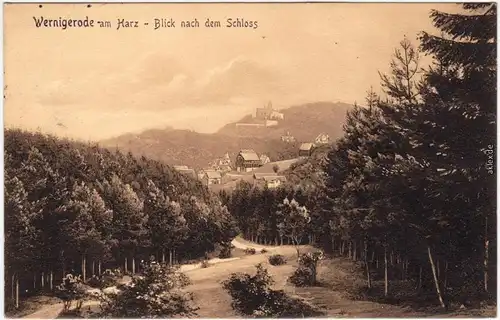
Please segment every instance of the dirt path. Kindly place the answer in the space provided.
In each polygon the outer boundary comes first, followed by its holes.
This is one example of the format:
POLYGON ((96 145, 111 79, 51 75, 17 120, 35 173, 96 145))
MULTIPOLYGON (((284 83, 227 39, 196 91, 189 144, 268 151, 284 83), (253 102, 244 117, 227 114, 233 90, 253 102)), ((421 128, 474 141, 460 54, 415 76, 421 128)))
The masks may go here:
MULTIPOLYGON (((275 281, 274 288, 283 290, 289 294, 298 297, 323 310, 327 317, 354 317, 358 318, 389 317, 431 317, 437 314, 420 312, 399 306, 366 301, 355 301, 346 297, 344 291, 352 285, 353 274, 345 271, 345 264, 352 263, 337 258, 320 262, 318 269, 318 279, 323 282, 334 285, 302 288, 296 288, 287 283, 287 279, 293 272, 297 266, 295 246, 263 246, 254 244, 236 237, 232 243, 238 249, 252 248, 256 249, 256 254, 244 256, 240 258, 220 259, 211 259, 208 268, 201 268, 201 264, 191 264, 181 266, 181 270, 190 278, 192 284, 185 289, 193 293, 195 302, 199 309, 197 318, 241 318, 232 310, 230 297, 222 287, 222 282, 230 277, 231 273, 245 272, 253 274, 258 263, 263 263, 275 281), (287 259, 287 264, 280 266, 273 266, 268 263, 268 257, 273 254, 283 254, 287 259), (269 252, 263 254, 259 252, 264 248, 269 252)), ((56 318, 64 307, 62 303, 44 306, 42 309, 24 318, 52 319, 56 318)), ((96 310, 98 304, 95 300, 84 303, 84 308, 91 308, 96 310)), ((439 316, 455 317, 458 315, 448 315, 440 314, 439 316)), ((301 252, 307 251, 307 247, 302 247, 301 252)))
MULTIPOLYGON (((251 265, 267 259, 266 257, 260 256, 254 256, 258 258, 246 260, 243 264, 240 262, 236 262, 242 258, 233 258, 223 259, 215 258, 208 261, 210 265, 208 268, 201 268, 201 263, 180 265, 180 271, 192 276, 194 270, 200 270, 200 273, 194 273, 194 277, 199 280, 200 275, 203 275, 201 281, 209 280, 214 276, 214 271, 221 275, 227 275, 228 271, 235 272, 243 266, 251 265)), ((34 319, 53 319, 57 317, 63 309, 63 303, 57 303, 55 304, 47 305, 33 313, 23 317, 23 318, 34 319)), ((241 239, 235 238, 232 243, 235 247, 243 249, 248 248, 255 248, 259 253, 264 247, 251 244, 241 239)), ((93 309, 98 305, 98 301, 86 301, 83 305, 83 309, 90 307, 93 309)), ((125 283, 131 281, 130 277, 125 276, 122 282, 125 283)), ((107 288, 107 290, 112 290, 115 288, 107 288)), ((214 283, 211 285, 219 285, 214 283)))

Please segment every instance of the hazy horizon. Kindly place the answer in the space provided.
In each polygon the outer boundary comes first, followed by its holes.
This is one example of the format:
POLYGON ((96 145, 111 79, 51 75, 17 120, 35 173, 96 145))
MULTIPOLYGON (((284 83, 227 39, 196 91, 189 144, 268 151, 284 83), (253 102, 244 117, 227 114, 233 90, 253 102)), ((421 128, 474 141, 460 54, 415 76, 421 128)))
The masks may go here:
POLYGON ((81 140, 101 140, 127 133, 169 127, 207 133, 215 132, 227 123, 234 122, 270 101, 279 108, 321 101, 352 103, 363 101, 366 91, 372 86, 379 92, 379 71, 387 71, 393 50, 405 35, 416 45, 418 31, 433 31, 429 13, 431 9, 457 10, 455 4, 409 3, 357 3, 191 4, 93 4, 90 9, 84 4, 44 4, 42 8, 35 4, 4 4, 5 43, 4 58, 6 97, 4 105, 4 124, 6 128, 13 127, 35 130, 81 140), (173 18, 178 21, 196 18, 203 24, 206 18, 224 21, 230 17, 258 21, 258 29, 229 28, 213 29, 153 29, 144 27, 122 30, 93 28, 89 29, 43 29, 34 27, 33 18, 41 16, 48 18, 69 17, 78 18, 88 16, 95 20, 106 19, 115 24, 117 17, 150 22, 153 18, 173 18))

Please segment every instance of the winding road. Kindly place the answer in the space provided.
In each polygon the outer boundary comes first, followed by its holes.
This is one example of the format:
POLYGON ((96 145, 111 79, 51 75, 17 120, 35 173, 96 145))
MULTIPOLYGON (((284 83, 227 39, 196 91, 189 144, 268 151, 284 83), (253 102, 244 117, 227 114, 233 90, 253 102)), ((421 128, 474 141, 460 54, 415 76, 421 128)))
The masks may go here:
MULTIPOLYGON (((37 311, 33 313, 23 317, 23 318, 34 319, 53 319, 57 318, 63 309, 63 303, 57 303, 55 304, 47 305, 43 307, 37 311)), ((234 238, 232 243, 235 247, 240 249, 253 248, 258 252, 264 248, 269 251, 272 250, 272 247, 265 247, 252 244, 238 238, 234 238)), ((194 264, 187 264, 181 265, 179 270, 182 272, 187 272, 198 269, 201 269, 201 262, 194 264)), ((225 259, 215 258, 208 260, 209 265, 210 264, 228 263, 242 258, 229 258, 225 259)), ((97 307, 99 304, 99 302, 94 300, 84 302, 82 309, 86 309, 92 307, 97 307)), ((112 291, 117 290, 116 287, 105 288, 104 290, 108 291, 112 291)), ((123 279, 125 284, 132 280, 128 277, 123 279)), ((98 291, 98 289, 94 289, 91 291, 98 291)), ((230 266, 227 267, 230 269, 230 266)))

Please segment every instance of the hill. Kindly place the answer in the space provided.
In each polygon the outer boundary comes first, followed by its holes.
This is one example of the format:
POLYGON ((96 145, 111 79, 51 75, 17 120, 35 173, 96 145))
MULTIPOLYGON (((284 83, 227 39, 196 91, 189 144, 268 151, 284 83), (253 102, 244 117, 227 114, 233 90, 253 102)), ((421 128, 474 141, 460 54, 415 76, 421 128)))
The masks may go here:
MULTIPOLYGON (((300 141, 311 141, 321 132, 327 133, 333 141, 341 135, 346 112, 351 106, 347 104, 322 102, 290 107, 279 112, 284 112, 285 118, 277 127, 259 128, 236 128, 235 123, 229 124, 214 134, 205 134, 187 130, 175 130, 171 128, 148 130, 139 134, 128 134, 102 141, 101 145, 110 148, 115 148, 138 155, 142 155, 172 165, 186 165, 199 169, 207 166, 212 161, 228 152, 233 161, 240 149, 253 149, 258 153, 266 153, 272 161, 279 161, 296 157, 300 141), (299 141, 295 143, 286 143, 281 141, 281 136, 288 131, 299 141)), ((251 115, 247 115, 240 121, 247 121, 251 119, 251 115)))
POLYGON ((210 162, 228 153, 233 162, 237 153, 242 149, 254 149, 258 154, 265 153, 273 160, 281 160, 296 156, 298 145, 294 144, 285 143, 280 140, 254 137, 237 137, 220 134, 205 134, 187 130, 149 130, 137 135, 133 135, 129 134, 101 142, 101 145, 111 148, 115 148, 135 154, 149 157, 171 165, 176 165, 180 164, 185 165, 199 169, 208 166, 210 162))
MULTIPOLYGON (((321 133, 326 133, 333 139, 339 138, 342 134, 346 113, 353 106, 343 103, 321 102, 312 103, 295 106, 285 109, 279 110, 284 116, 284 120, 279 122, 277 126, 271 127, 256 128, 252 127, 237 127, 235 123, 228 124, 218 131, 218 133, 227 135, 244 137, 248 136, 259 137, 265 137, 275 139, 279 139, 288 132, 301 142, 310 141, 314 139, 321 133)), ((236 123, 245 123, 252 120, 252 116, 248 115, 236 123)))

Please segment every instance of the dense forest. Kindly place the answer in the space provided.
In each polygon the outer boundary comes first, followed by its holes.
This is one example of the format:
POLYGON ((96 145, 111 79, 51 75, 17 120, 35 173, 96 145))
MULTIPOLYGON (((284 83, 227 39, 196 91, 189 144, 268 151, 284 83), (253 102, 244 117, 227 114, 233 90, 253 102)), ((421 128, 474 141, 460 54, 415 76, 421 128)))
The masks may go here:
POLYGON ((221 197, 237 220, 245 237, 263 243, 296 243, 293 238, 301 243, 313 242, 327 250, 363 262, 369 289, 374 274, 382 275, 385 281, 384 295, 391 295, 391 280, 412 279, 416 289, 433 292, 437 302, 445 308, 451 299, 496 297, 496 176, 494 163, 496 122, 496 4, 463 4, 467 16, 433 11, 430 15, 435 26, 442 30, 442 36, 420 33, 420 47, 415 47, 409 39, 402 40, 390 63, 390 74, 381 74, 381 88, 385 96, 381 97, 371 88, 367 93, 366 103, 348 112, 343 137, 338 140, 324 158, 320 154, 296 165, 286 175, 299 178, 277 190, 258 190, 242 182, 232 194, 221 193, 221 197), (422 71, 420 57, 421 53, 433 56, 436 63, 422 71))
POLYGON ((17 290, 24 292, 51 288, 60 282, 65 273, 81 274, 84 278, 103 272, 105 268, 117 268, 134 273, 142 260, 154 255, 158 259, 171 263, 204 256, 207 251, 212 251, 216 245, 227 245, 236 234, 230 213, 200 182, 180 174, 162 163, 144 158, 137 159, 130 154, 114 153, 94 145, 62 140, 51 136, 14 130, 5 130, 5 271, 6 297, 13 296, 17 290))

